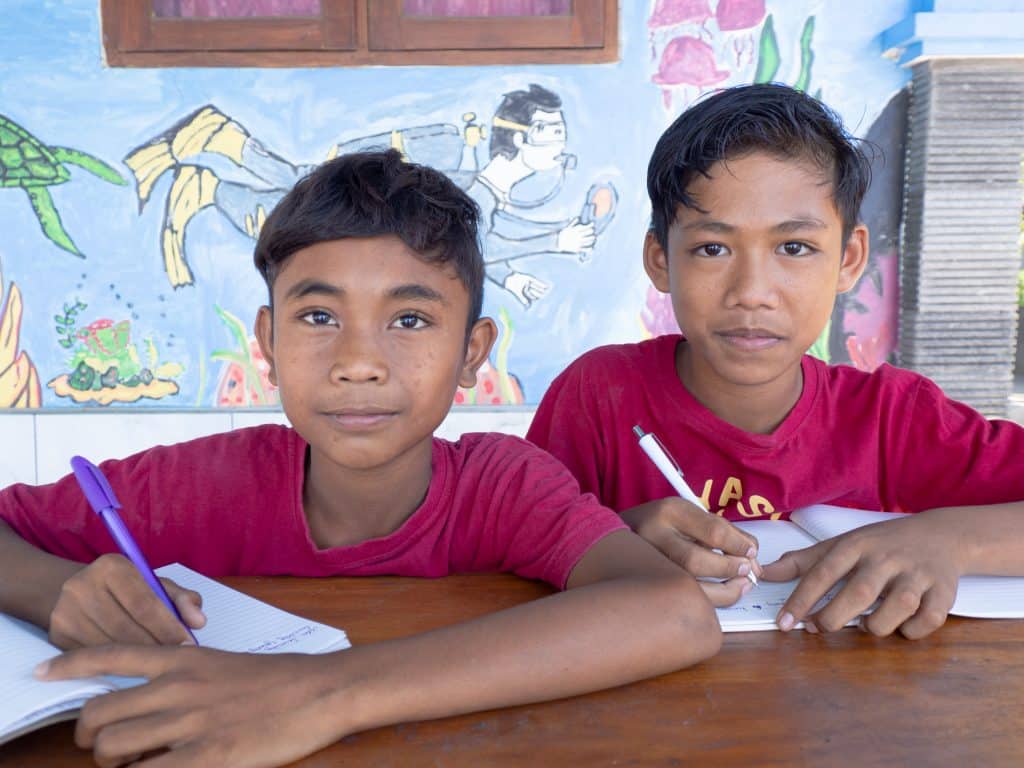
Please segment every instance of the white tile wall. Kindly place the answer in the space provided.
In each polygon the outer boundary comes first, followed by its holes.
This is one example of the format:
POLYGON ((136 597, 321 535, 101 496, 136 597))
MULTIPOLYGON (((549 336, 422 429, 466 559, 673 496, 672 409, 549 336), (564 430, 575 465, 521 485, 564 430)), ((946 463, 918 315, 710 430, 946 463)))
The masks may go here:
MULTIPOLYGON (((288 424, 282 411, 161 412, 115 411, 101 412, 37 412, 28 414, 0 412, 0 488, 18 482, 40 484, 52 482, 68 473, 70 458, 78 453, 96 462, 109 458, 120 458, 158 444, 170 444, 232 429, 268 423, 288 424)), ((451 412, 436 432, 438 436, 455 440, 464 432, 497 431, 524 436, 533 414, 533 409, 486 409, 460 408, 451 412)))
POLYGON ((0 488, 19 482, 36 483, 34 416, 33 414, 0 415, 0 488))
POLYGON ((132 412, 124 414, 113 412, 74 414, 40 413, 36 415, 37 482, 41 484, 52 482, 70 472, 69 462, 72 456, 79 454, 95 462, 111 458, 122 458, 157 444, 172 444, 202 436, 231 430, 231 413, 150 413, 132 412))

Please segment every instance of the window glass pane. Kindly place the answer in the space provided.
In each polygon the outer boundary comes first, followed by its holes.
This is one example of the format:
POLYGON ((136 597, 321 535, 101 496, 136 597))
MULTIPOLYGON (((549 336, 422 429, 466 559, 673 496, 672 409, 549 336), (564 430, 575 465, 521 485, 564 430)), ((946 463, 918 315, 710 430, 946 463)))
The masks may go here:
POLYGON ((153 0, 153 13, 155 17, 172 18, 229 18, 319 16, 321 11, 321 0, 153 0))
POLYGON ((523 16, 562 16, 571 14, 572 0, 404 0, 403 9, 404 16, 437 17, 454 17, 523 16))

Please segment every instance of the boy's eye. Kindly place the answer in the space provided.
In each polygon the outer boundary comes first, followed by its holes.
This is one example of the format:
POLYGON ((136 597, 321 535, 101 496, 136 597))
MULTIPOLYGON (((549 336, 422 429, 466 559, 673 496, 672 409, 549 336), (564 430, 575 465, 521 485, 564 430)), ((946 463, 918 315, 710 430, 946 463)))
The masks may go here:
POLYGON ((709 243, 698 247, 696 250, 697 255, 702 256, 717 257, 725 254, 726 250, 725 246, 719 243, 709 243))
POLYGON ((782 249, 785 254, 789 256, 804 256, 808 255, 813 251, 810 247, 803 243, 799 242, 787 242, 782 245, 782 249))
POLYGON ((409 313, 401 315, 395 320, 394 325, 403 329, 414 330, 426 327, 428 323, 425 319, 418 315, 409 313))
POLYGON ((304 313, 300 317, 303 321, 311 325, 317 326, 324 325, 331 325, 336 324, 333 317, 328 312, 321 310, 314 310, 304 313))

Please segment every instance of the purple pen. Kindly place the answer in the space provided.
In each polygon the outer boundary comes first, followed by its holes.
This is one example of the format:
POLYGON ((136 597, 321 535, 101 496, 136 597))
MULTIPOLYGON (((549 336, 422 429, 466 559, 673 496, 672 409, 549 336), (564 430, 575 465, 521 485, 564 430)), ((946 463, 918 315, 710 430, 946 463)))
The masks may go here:
POLYGON ((74 456, 71 460, 71 465, 77 481, 93 510, 98 514, 121 551, 134 565, 143 577, 149 587, 182 624, 194 641, 198 644, 194 635, 182 618, 176 607, 150 566, 116 510, 121 506, 107 479, 99 468, 81 456, 74 456))

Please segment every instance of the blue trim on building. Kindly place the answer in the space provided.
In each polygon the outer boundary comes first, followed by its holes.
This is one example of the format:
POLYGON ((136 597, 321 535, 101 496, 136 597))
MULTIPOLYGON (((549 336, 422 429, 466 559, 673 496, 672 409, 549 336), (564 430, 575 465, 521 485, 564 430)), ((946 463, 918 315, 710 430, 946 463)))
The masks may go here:
POLYGON ((909 64, 921 58, 946 57, 1024 57, 1024 4, 1019 0, 913 0, 910 13, 879 36, 880 48, 902 64, 909 64))

